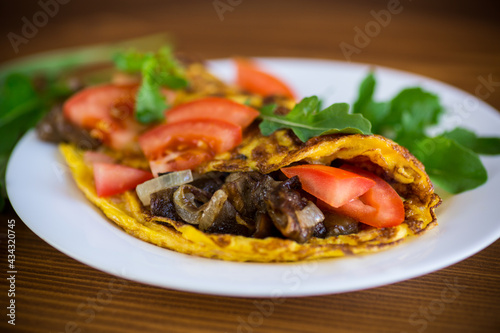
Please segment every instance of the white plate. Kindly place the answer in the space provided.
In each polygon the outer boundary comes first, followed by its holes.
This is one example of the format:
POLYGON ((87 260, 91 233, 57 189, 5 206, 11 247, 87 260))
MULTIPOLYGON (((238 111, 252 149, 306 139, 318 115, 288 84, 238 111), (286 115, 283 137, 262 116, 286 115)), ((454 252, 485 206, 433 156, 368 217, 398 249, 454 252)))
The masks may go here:
MULTIPOLYGON (((225 262, 181 254, 151 245, 130 236, 117 227, 92 206, 76 187, 55 145, 39 141, 34 132, 30 132, 18 144, 9 162, 7 173, 7 187, 11 203, 21 219, 39 236, 57 249, 73 258, 102 271, 128 279, 157 286, 193 292, 222 295, 256 297, 304 296, 345 292, 375 287, 408 279, 440 269, 464 259, 483 249, 500 237, 500 226, 497 213, 498 199, 497 192, 500 187, 500 157, 482 157, 489 174, 489 181, 478 189, 448 198, 437 211, 439 226, 420 237, 415 237, 391 249, 375 254, 292 264, 269 264, 225 262)), ((297 59, 260 59, 262 65, 291 84, 301 97, 316 94, 326 98, 326 102, 354 102, 359 84, 371 66, 329 61, 297 59)), ((498 135, 500 131, 500 116, 494 109, 471 95, 442 83, 408 73, 378 67, 375 72, 378 79, 377 98, 389 98, 403 87, 419 85, 438 94, 451 113, 445 125, 459 125, 473 129, 483 135, 498 135)), ((235 70, 228 60, 211 61, 214 73, 230 81, 235 70)))

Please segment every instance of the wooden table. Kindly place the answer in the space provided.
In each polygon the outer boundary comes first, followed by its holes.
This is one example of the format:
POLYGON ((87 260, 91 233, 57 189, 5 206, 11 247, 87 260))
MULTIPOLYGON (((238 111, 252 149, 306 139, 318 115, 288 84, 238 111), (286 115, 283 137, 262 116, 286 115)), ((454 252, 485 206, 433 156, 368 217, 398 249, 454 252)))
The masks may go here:
MULTIPOLYGON (((371 63, 409 71, 437 79, 475 94, 482 80, 500 82, 500 26, 494 1, 480 1, 464 4, 454 1, 427 2, 406 0, 396 6, 390 1, 359 1, 355 3, 336 1, 242 1, 238 0, 204 1, 87 1, 59 4, 56 12, 15 52, 7 37, 1 38, 0 62, 52 49, 124 39, 168 30, 175 39, 179 50, 209 58, 237 55, 260 56, 307 57, 371 63), (358 37, 357 29, 371 29, 369 39, 358 37)), ((271 300, 235 298, 202 295, 158 288, 120 279, 88 267, 55 250, 27 228, 9 207, 1 216, 1 254, 6 259, 6 224, 9 219, 16 219, 17 260, 16 301, 17 311, 16 326, 7 325, 5 313, 0 323, 0 331, 26 332, 388 332, 500 332, 500 240, 470 258, 442 270, 411 280, 373 289, 343 294, 287 299, 270 310, 262 307, 271 300), (452 301, 443 302, 443 294, 456 295, 452 301)), ((22 34, 23 17, 31 21, 41 8, 37 1, 28 4, 9 1, 1 4, 2 37, 12 32, 22 34)), ((500 110, 499 83, 493 83, 489 91, 480 90, 486 102, 500 110)), ((2 268, 1 305, 5 310, 8 290, 5 272, 2 268)))

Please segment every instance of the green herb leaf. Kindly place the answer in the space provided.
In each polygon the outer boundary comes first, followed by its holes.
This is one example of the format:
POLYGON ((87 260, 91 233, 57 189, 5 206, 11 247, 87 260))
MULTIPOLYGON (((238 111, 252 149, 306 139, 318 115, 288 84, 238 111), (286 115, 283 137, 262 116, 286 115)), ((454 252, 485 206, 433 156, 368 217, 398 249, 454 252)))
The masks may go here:
POLYGON ((371 102, 373 102, 373 95, 375 90, 376 82, 373 72, 370 72, 361 83, 359 89, 358 97, 357 101, 353 105, 353 113, 361 113, 363 114, 368 107, 371 102))
POLYGON ((13 73, 6 77, 0 88, 0 96, 3 96, 0 100, 0 120, 7 116, 14 110, 19 107, 19 106, 38 98, 37 94, 31 80, 31 78, 26 75, 17 73, 13 73))
POLYGON ((134 51, 127 51, 125 52, 118 53, 113 56, 113 60, 117 68, 123 71, 128 72, 140 72, 144 63, 145 59, 148 55, 141 53, 134 51))
POLYGON ((443 109, 437 96, 433 94, 416 87, 402 90, 390 103, 390 111, 384 119, 385 126, 392 126, 396 134, 396 141, 400 138, 409 136, 416 138, 425 135, 425 127, 437 124, 443 109))
POLYGON ((370 72, 362 82, 359 89, 359 97, 353 105, 353 113, 360 113, 371 122, 372 128, 372 132, 381 134, 385 131, 384 120, 390 111, 390 102, 374 102, 373 97, 376 85, 376 81, 373 72, 370 72))
POLYGON ((25 75, 15 73, 7 76, 0 88, 0 133, 2 133, 2 140, 0 140, 0 212, 5 205, 6 195, 5 182, 4 180, 8 159, 15 145, 25 132, 36 124, 45 111, 44 104, 44 100, 36 92, 33 84, 31 78, 25 75))
POLYGON ((401 91, 391 102, 391 111, 386 119, 389 123, 398 124, 406 112, 408 114, 417 121, 416 126, 421 127, 438 123, 439 117, 442 113, 443 109, 440 103, 438 96, 429 92, 423 90, 422 88, 416 87, 412 88, 408 88, 401 91))
POLYGON ((443 136, 438 136, 433 138, 425 138, 415 143, 412 152, 425 166, 426 171, 434 183, 449 192, 455 194, 473 189, 483 184, 487 181, 487 172, 479 158, 475 153, 454 141, 443 136))
MULTIPOLYGON (((161 93, 159 84, 149 74, 144 75, 142 84, 137 94, 135 109, 135 115, 137 120, 142 123, 148 123, 164 119, 164 112, 167 106, 165 98, 161 93)), ((144 64, 145 67, 154 66, 156 62, 154 58, 152 58, 144 64)))
POLYGON ((5 183, 4 179, 8 159, 15 145, 25 132, 37 124, 39 121, 55 102, 68 95, 69 89, 56 80, 51 80, 47 77, 45 84, 37 90, 33 82, 33 78, 27 75, 18 73, 12 73, 6 76, 0 86, 0 132, 2 135, 2 140, 0 140, 0 206, 4 205, 6 196, 5 183))
POLYGON ((437 96, 418 87, 405 89, 390 101, 386 102, 374 102, 373 97, 376 86, 376 80, 372 71, 365 78, 360 85, 358 98, 354 104, 353 109, 353 113, 360 113, 372 123, 372 132, 389 137, 397 141, 399 140, 411 142, 425 136, 425 127, 436 124, 443 111, 437 96))
MULTIPOLYGON (((0 140, 0 154, 4 154, 8 155, 20 137, 30 128, 34 125, 34 122, 38 120, 42 109, 42 102, 36 92, 31 79, 25 75, 15 73, 8 76, 0 87, 0 131, 2 134, 2 140, 0 140)), ((0 172, 5 170, 4 165, 0 165, 0 172)), ((7 159, 2 159, 2 163, 7 163, 7 159)))
POLYGON ((381 134, 394 140, 399 144, 408 148, 425 166, 427 172, 433 181, 444 189, 452 193, 458 193, 478 187, 487 180, 487 172, 476 153, 487 154, 500 154, 500 138, 478 138, 473 132, 459 128, 430 139, 426 134, 427 127, 437 124, 444 110, 437 96, 418 87, 404 89, 390 101, 378 102, 372 101, 376 85, 376 81, 373 73, 369 73, 360 86, 358 98, 354 105, 354 112, 362 114, 372 122, 372 131, 377 134, 381 134))
POLYGON ((187 86, 188 84, 187 80, 185 78, 161 72, 162 73, 157 73, 154 77, 155 81, 160 84, 160 85, 169 87, 174 90, 181 89, 187 86))
POLYGON ((465 147, 473 151, 478 154, 493 155, 500 154, 500 138, 496 137, 479 137, 473 132, 464 128, 457 127, 453 130, 443 134, 444 137, 451 139, 465 147))
POLYGON ((371 126, 369 121, 359 114, 349 114, 349 105, 344 103, 335 103, 323 110, 319 111, 320 102, 317 96, 305 97, 286 115, 277 115, 273 113, 275 105, 267 106, 261 109, 261 117, 263 120, 260 125, 260 129, 263 135, 270 135, 275 131, 282 128, 289 128, 295 133, 300 140, 304 142, 315 136, 338 133, 347 133, 352 134, 356 133, 365 134, 371 134, 370 130, 371 126))
POLYGON ((164 96, 161 92, 161 87, 164 86, 174 89, 181 89, 188 85, 182 66, 178 63, 169 47, 162 47, 156 54, 152 53, 140 53, 135 51, 131 51, 115 54, 114 59, 115 65, 120 69, 131 73, 140 72, 142 75, 142 84, 137 94, 136 103, 136 119, 142 123, 148 123, 164 119, 164 112, 168 107, 167 103, 164 96))
POLYGON ((165 47, 160 48, 157 54, 157 58, 159 62, 160 66, 163 70, 163 72, 169 73, 174 76, 176 76, 183 79, 185 75, 183 67, 180 64, 175 57, 172 51, 172 48, 168 46, 163 46, 165 47))

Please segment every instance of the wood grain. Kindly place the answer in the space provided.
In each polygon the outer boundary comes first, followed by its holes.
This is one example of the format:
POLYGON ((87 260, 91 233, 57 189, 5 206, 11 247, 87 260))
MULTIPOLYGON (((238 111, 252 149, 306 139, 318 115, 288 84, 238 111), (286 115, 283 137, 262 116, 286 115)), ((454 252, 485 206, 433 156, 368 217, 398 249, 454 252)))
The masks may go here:
MULTIPOLYGON (((286 299, 280 305, 271 299, 247 299, 202 295, 158 288, 120 279, 81 264, 51 247, 28 229, 10 207, 1 217, 1 235, 5 235, 7 219, 17 220, 16 230, 18 271, 16 285, 17 318, 15 327, 8 325, 5 316, 0 321, 0 330, 4 332, 397 332, 500 332, 500 240, 468 259, 434 273, 388 286, 344 294, 286 299)), ((388 1, 343 2, 339 1, 244 1, 225 12, 221 21, 211 1, 72 1, 59 7, 59 12, 15 53, 7 37, 0 40, 0 61, 6 61, 53 49, 120 40, 169 30, 180 50, 209 58, 225 57, 235 55, 303 57, 347 60, 338 44, 345 42, 354 45, 355 27, 363 29, 373 18, 371 11, 387 10, 388 1)), ((482 77, 500 82, 500 45, 497 41, 500 31, 494 1, 477 1, 473 3, 417 1, 401 1, 402 12, 391 16, 391 20, 359 53, 351 56, 351 61, 371 63, 413 72, 449 83, 474 95, 482 77)), ((21 33, 23 17, 31 18, 41 8, 36 1, 22 3, 2 2, 0 36, 6 36, 10 32, 21 33)), ((500 86, 495 82, 484 101, 500 110, 500 86)), ((6 305, 6 275, 3 267, 0 288, 2 306, 6 305)), ((1 254, 6 258, 6 239, 1 237, 1 254)))

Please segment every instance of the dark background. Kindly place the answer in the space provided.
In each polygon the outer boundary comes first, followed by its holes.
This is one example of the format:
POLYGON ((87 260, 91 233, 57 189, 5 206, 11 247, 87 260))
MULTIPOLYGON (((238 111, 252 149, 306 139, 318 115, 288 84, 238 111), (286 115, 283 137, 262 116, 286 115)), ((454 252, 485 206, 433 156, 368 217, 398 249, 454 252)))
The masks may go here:
MULTIPOLYGON (((87 44, 115 41, 160 32, 170 32, 179 50, 209 58, 224 57, 236 54, 258 56, 315 57, 344 60, 339 46, 341 42, 353 44, 355 33, 353 29, 357 26, 363 29, 366 23, 373 20, 370 10, 380 11, 387 8, 388 1, 295 1, 232 0, 240 3, 224 13, 224 21, 220 20, 214 7, 214 1, 163 1, 157 0, 135 1, 129 0, 119 1, 71 0, 67 4, 59 6, 59 12, 26 44, 20 45, 17 55, 13 50, 6 36, 10 32, 20 34, 23 25, 22 16, 32 21, 33 15, 41 8, 37 1, 1 1, 0 62, 42 51, 87 44)), ((392 16, 390 24, 381 31, 361 53, 352 55, 352 61, 372 63, 407 70, 453 83, 468 91, 473 91, 478 75, 489 73, 500 76, 500 56, 498 3, 494 1, 442 1, 400 0, 403 12, 392 16)), ((490 102, 498 107, 499 98, 497 93, 490 102)))
MULTIPOLYGON (((342 42, 355 45, 355 26, 364 29, 366 24, 374 20, 370 12, 387 10, 388 1, 234 1, 225 0, 220 2, 234 4, 221 21, 212 1, 118 1, 74 0, 59 6, 59 12, 15 53, 7 37, 10 32, 21 34, 24 16, 30 21, 41 8, 38 1, 10 1, 0 1, 0 63, 46 51, 82 45, 116 41, 162 32, 169 32, 180 51, 208 58, 230 57, 234 55, 324 58, 346 60, 339 46, 342 42)), ((8 219, 16 219, 18 279, 17 284, 18 318, 16 327, 7 326, 5 316, 0 321, 0 329, 23 332, 123 332, 147 331, 204 332, 238 332, 240 318, 246 318, 256 310, 255 300, 199 295, 152 287, 116 278, 79 263, 54 249, 30 231, 10 208, 1 215, 2 235, 6 233, 5 224, 8 219), (107 288, 111 280, 124 288, 88 321, 77 313, 77 308, 107 288)), ((345 294, 289 299, 275 307, 273 314, 246 332, 398 332, 500 332, 500 241, 486 249, 464 261, 428 275, 388 286, 345 294), (430 314, 425 319, 421 313, 438 304, 449 282, 463 286, 456 300, 445 304, 438 314, 430 314)), ((390 24, 382 28, 359 53, 351 56, 351 61, 370 63, 409 71, 440 80, 474 94, 480 76, 500 82, 500 24, 498 2, 481 0, 471 1, 437 1, 401 0, 402 12, 391 16, 390 24)), ((494 86, 486 102, 500 110, 499 86, 494 86)), ((3 267, 0 294, 5 295, 6 288, 3 267)), ((0 241, 2 254, 6 253, 5 241, 0 241)), ((5 306, 2 295, 0 307, 5 306)))

